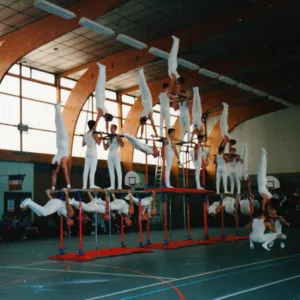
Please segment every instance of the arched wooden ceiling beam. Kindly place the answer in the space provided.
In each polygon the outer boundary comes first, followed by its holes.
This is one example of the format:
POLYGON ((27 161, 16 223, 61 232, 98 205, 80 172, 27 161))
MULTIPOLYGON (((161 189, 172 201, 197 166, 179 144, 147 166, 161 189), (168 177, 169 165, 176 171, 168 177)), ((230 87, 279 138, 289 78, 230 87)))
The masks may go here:
POLYGON ((0 82, 11 66, 27 54, 49 42, 79 27, 79 18, 84 17, 94 19, 116 8, 129 0, 111 0, 107 1, 91 0, 83 0, 78 3, 69 6, 68 9, 74 12, 77 17, 73 19, 67 20, 54 15, 50 15, 33 23, 27 25, 15 31, 0 38, 0 42, 4 41, 0 49, 0 82))

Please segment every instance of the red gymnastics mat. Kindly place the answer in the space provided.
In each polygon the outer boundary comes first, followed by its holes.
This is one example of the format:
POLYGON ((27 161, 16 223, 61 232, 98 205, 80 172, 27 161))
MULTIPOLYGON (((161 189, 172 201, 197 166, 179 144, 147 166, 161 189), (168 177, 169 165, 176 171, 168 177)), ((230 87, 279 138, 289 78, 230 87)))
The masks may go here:
POLYGON ((54 256, 49 257, 49 259, 54 260, 58 260, 79 261, 91 261, 97 259, 111 257, 126 255, 141 253, 152 253, 153 251, 146 248, 132 248, 120 247, 118 248, 104 249, 85 251, 84 250, 83 255, 78 255, 78 252, 62 254, 62 255, 58 254, 54 256))
POLYGON ((203 189, 199 189, 183 188, 156 188, 150 189, 152 188, 147 188, 143 190, 151 192, 153 191, 157 193, 174 193, 191 194, 204 194, 213 193, 215 192, 203 189))

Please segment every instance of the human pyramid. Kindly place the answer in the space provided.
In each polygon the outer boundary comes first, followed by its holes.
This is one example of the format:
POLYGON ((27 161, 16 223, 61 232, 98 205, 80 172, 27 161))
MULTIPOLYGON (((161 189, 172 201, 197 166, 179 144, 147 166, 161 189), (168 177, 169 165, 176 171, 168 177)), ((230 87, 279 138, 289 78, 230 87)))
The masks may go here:
MULTIPOLYGON (((140 119, 141 131, 141 138, 135 137, 125 132, 121 134, 117 134, 117 125, 109 124, 113 119, 113 115, 109 113, 105 105, 106 66, 98 63, 99 71, 95 92, 96 96, 97 117, 95 121, 90 119, 87 124, 89 129, 83 136, 82 146, 87 148, 83 176, 83 189, 87 192, 90 202, 82 204, 82 210, 89 213, 99 213, 103 219, 107 221, 109 217, 109 211, 123 216, 126 224, 131 225, 130 216, 134 213, 133 204, 139 205, 139 199, 135 198, 130 190, 126 192, 127 196, 120 200, 115 197, 114 191, 122 189, 122 173, 118 148, 124 146, 123 139, 127 139, 135 149, 153 157, 157 157, 161 154, 155 142, 161 142, 164 146, 164 158, 166 163, 164 180, 166 188, 173 188, 170 181, 171 169, 174 156, 176 156, 178 165, 182 164, 179 154, 178 145, 186 145, 192 149, 189 154, 195 167, 195 173, 196 189, 204 190, 200 182, 200 173, 202 168, 206 168, 209 164, 210 146, 206 144, 203 131, 201 99, 198 87, 194 87, 192 97, 188 96, 185 87, 185 78, 179 75, 177 71, 177 58, 179 46, 179 39, 173 36, 173 43, 168 61, 168 71, 170 78, 170 83, 165 82, 159 95, 160 111, 160 136, 158 135, 153 118, 152 96, 144 75, 143 67, 138 72, 138 81, 143 109, 140 119), (97 148, 103 142, 104 151, 108 151, 108 168, 110 180, 110 187, 103 189, 95 185, 95 174, 98 160, 97 148), (180 140, 175 138, 175 129, 170 126, 170 107, 180 111, 180 140), (153 129, 152 146, 140 141, 144 132, 144 127, 149 119, 153 129), (96 128, 102 117, 106 122, 106 132, 97 132, 96 128), (104 194, 104 199, 91 194, 91 190, 100 191, 104 194), (115 190, 115 170, 117 174, 118 186, 115 190), (190 112, 191 110, 193 130, 190 130, 190 112), (187 132, 187 141, 184 141, 184 137, 187 132), (89 176, 89 191, 87 185, 89 176), (196 141, 193 139, 196 134, 196 141)), ((237 154, 237 150, 233 146, 237 143, 230 135, 228 131, 228 104, 223 103, 223 110, 220 122, 220 127, 223 139, 223 143, 219 148, 214 160, 216 166, 216 193, 220 195, 220 186, 222 180, 224 190, 222 194, 226 197, 221 201, 212 202, 208 209, 208 214, 215 216, 223 207, 228 214, 236 215, 236 209, 235 186, 237 190, 237 197, 240 198, 242 183, 248 188, 249 199, 239 199, 239 207, 242 214, 250 216, 253 212, 253 207, 259 206, 252 193, 248 171, 248 153, 247 144, 243 143, 241 147, 241 154, 237 154), (230 176, 230 194, 227 189, 227 176, 230 176), (225 153, 226 145, 229 145, 229 153, 225 153)), ((69 196, 71 185, 67 163, 69 154, 69 138, 61 112, 61 101, 55 105, 55 116, 57 151, 51 163, 52 181, 51 189, 47 191, 49 200, 45 206, 41 206, 29 199, 25 199, 21 204, 22 209, 28 207, 39 216, 47 216, 56 212, 62 217, 68 219, 74 215, 74 208, 79 209, 79 202, 69 196), (67 187, 64 189, 65 201, 50 196, 55 190, 57 175, 61 168, 63 171, 67 187)), ((267 152, 262 147, 261 160, 258 170, 258 190, 263 199, 262 208, 263 210, 272 197, 267 188, 267 152)), ((155 209, 155 195, 153 191, 150 196, 141 199, 143 220, 147 220, 156 214, 155 209)), ((260 242, 264 240, 261 226, 260 233, 251 240, 260 242)), ((276 212, 272 212, 275 219, 276 212)))

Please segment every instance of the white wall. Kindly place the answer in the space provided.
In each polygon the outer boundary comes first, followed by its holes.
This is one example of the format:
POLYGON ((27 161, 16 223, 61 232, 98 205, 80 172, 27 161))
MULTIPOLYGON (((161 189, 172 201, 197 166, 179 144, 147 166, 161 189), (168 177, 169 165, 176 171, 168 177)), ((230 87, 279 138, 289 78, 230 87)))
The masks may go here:
MULTIPOLYGON (((28 163, 10 162, 0 161, 0 175, 9 175, 26 174, 26 175, 23 182, 22 189, 21 191, 12 191, 15 192, 31 192, 32 194, 33 199, 34 197, 34 192, 33 188, 34 184, 34 166, 32 163, 28 163)), ((6 176, 2 176, 4 177, 0 177, 0 216, 1 218, 4 211, 4 192, 9 192, 8 181, 8 177, 6 176)))
POLYGON ((249 120, 239 125, 231 131, 231 136, 239 142, 236 147, 239 152, 240 147, 240 143, 245 142, 248 144, 249 160, 249 175, 253 175, 257 173, 257 171, 260 155, 260 148, 263 147, 268 151, 268 173, 272 174, 281 173, 285 173, 300 172, 300 106, 296 106, 295 108, 286 109, 249 120))

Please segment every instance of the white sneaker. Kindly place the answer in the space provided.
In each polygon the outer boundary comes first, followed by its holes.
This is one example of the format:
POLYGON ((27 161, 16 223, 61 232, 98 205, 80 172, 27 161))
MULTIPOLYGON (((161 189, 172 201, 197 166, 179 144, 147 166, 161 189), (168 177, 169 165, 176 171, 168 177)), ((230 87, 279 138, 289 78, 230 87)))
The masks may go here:
POLYGON ((205 189, 201 186, 199 187, 196 188, 202 190, 203 190, 205 189))
POLYGON ((174 187, 170 185, 166 185, 167 188, 172 188, 174 187))
POLYGON ((20 205, 20 208, 23 209, 27 207, 28 205, 32 200, 29 198, 25 198, 27 199, 24 199, 20 205))
POLYGON ((270 250, 267 245, 268 244, 263 243, 265 244, 262 244, 262 246, 265 250, 270 251, 270 250))
POLYGON ((280 246, 283 250, 285 247, 285 246, 284 242, 282 242, 281 241, 280 246))
POLYGON ((267 246, 270 248, 272 248, 274 244, 274 241, 272 242, 267 246))
POLYGON ((116 189, 121 190, 122 190, 122 186, 120 186, 116 189))
POLYGON ((255 250, 255 248, 253 244, 250 245, 250 250, 255 250))
POLYGON ((108 190, 114 190, 115 188, 111 186, 106 189, 108 190))
POLYGON ((101 189, 101 187, 95 185, 93 185, 89 187, 91 188, 89 189, 101 189))

